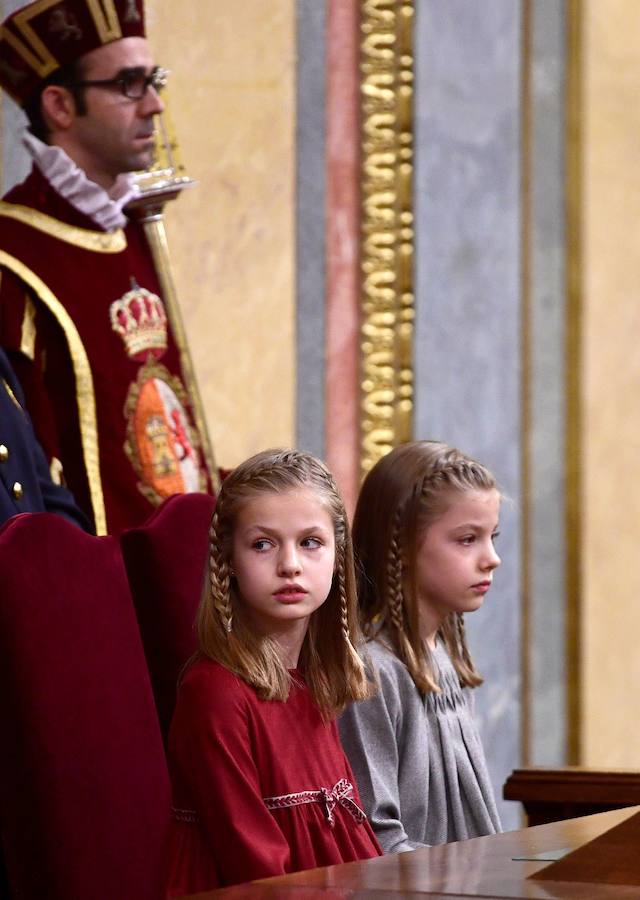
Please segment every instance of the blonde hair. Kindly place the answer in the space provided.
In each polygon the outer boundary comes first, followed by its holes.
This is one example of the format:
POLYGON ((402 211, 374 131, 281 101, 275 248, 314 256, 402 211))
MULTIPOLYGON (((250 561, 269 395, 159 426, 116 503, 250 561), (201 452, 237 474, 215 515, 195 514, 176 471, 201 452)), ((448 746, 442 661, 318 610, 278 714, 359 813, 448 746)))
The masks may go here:
POLYGON ((363 663, 355 648, 360 643, 352 543, 346 512, 332 475, 320 460, 308 453, 286 449, 275 449, 259 453, 238 466, 223 482, 210 527, 210 549, 203 592, 196 620, 200 651, 197 655, 216 660, 252 685, 263 699, 287 700, 291 678, 272 639, 255 631, 250 625, 231 572, 231 558, 233 531, 239 510, 251 499, 262 493, 277 493, 305 487, 315 492, 331 517, 335 539, 335 565, 332 583, 327 600, 312 614, 300 657, 308 687, 325 716, 330 717, 342 710, 349 702, 370 696, 371 689, 363 663))
MULTIPOLYGON (((382 627, 397 655, 404 663, 421 693, 439 692, 430 651, 420 634, 416 579, 416 562, 419 540, 428 526, 445 512, 453 494, 471 490, 497 489, 495 477, 483 465, 444 443, 432 441, 420 441, 400 445, 380 460, 367 475, 361 488, 354 519, 353 536, 358 568, 358 588, 362 626, 366 637, 375 637, 382 627)), ((445 644, 461 683, 473 688, 483 682, 472 661, 466 639, 463 614, 451 612, 437 632, 445 644)))

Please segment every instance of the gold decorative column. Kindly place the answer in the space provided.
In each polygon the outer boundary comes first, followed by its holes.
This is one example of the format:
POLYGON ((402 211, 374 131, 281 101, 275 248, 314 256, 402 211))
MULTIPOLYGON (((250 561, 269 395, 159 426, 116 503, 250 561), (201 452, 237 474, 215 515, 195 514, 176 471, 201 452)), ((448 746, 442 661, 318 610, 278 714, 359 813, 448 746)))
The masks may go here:
POLYGON ((361 0, 361 64, 362 159, 361 166, 362 207, 361 392, 361 471, 363 475, 394 446, 412 438, 414 300, 413 291, 412 133, 413 63, 413 0, 361 0))

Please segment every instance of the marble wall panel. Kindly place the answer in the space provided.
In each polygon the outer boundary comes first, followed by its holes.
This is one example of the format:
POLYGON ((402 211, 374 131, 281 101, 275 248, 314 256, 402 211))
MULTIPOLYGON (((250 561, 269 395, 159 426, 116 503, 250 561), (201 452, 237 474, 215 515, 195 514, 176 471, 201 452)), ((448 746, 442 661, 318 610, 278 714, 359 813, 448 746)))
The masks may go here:
POLYGON ((296 435, 297 446, 324 457, 325 451, 324 409, 325 405, 325 209, 326 183, 325 167, 326 139, 325 113, 326 43, 326 4, 311 0, 297 0, 296 152, 296 294, 297 328, 296 350, 297 358, 296 435))
POLYGON ((1 138, 0 143, 1 150, 0 171, 2 194, 23 180, 29 172, 30 166, 30 159, 22 144, 20 136, 24 133, 26 126, 26 119, 18 105, 14 103, 12 99, 3 94, 1 105, 2 126, 0 133, 1 138))
POLYGON ((523 439, 528 442, 528 505, 528 552, 529 671, 528 702, 529 706, 528 761, 536 765, 560 765, 566 763, 568 750, 567 645, 565 502, 566 421, 565 382, 566 351, 565 246, 565 105, 567 50, 564 0, 544 0, 530 5, 528 63, 529 67, 529 121, 525 139, 527 144, 529 200, 528 219, 525 223, 525 238, 529 247, 529 317, 524 339, 528 344, 529 369, 526 382, 529 404, 529 419, 523 439))
POLYGON ((640 739, 636 687, 640 680, 640 654, 637 647, 640 622, 638 549, 640 521, 640 480, 637 473, 640 456, 640 306, 637 295, 640 278, 640 169, 638 162, 640 59, 637 36, 640 32, 640 5, 632 0, 589 1, 583 4, 583 101, 582 272, 582 382, 583 426, 581 463, 583 476, 582 631, 582 763, 598 766, 637 766, 637 749, 640 739))
MULTIPOLYGON (((30 168, 30 160, 26 151, 22 145, 20 137, 26 126, 26 118, 16 103, 2 91, 0 97, 0 196, 25 178, 30 168)), ((4 21, 5 18, 24 4, 24 0, 0 0, 0 21, 4 21)))
MULTIPOLYGON (((500 798, 503 781, 520 759, 521 702, 520 529, 521 446, 520 441, 520 95, 520 5, 508 0, 488 0, 478 5, 459 0, 421 0, 416 5, 415 64, 415 107, 416 329, 414 358, 416 382, 415 438, 440 438, 478 457, 493 469, 510 501, 504 503, 499 550, 504 562, 482 610, 467 618, 473 656, 487 681, 477 692, 476 707, 496 794, 500 798)), ((517 827, 520 815, 512 804, 502 804, 501 813, 506 827, 517 827)))
POLYGON ((265 446, 288 445, 295 441, 296 352, 295 267, 295 103, 296 47, 295 6, 292 0, 244 0, 239 5, 220 0, 186 5, 147 0, 148 34, 158 60, 172 70, 171 109, 187 170, 199 183, 168 208, 166 218, 176 283, 218 462, 226 468, 265 446))
POLYGON ((325 433, 326 457, 338 484, 349 512, 354 511, 360 480, 360 318, 361 284, 360 250, 361 206, 360 185, 361 173, 360 144, 361 91, 359 66, 360 56, 360 3, 356 0, 329 0, 327 7, 327 135, 326 158, 327 182, 326 215, 327 250, 326 257, 326 388, 325 433))

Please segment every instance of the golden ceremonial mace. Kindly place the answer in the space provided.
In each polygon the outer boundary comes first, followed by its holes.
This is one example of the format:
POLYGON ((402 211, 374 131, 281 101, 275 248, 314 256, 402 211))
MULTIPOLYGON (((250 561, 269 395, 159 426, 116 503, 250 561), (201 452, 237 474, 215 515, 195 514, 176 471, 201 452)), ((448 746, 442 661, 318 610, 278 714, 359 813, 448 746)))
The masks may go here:
POLYGON ((148 241, 161 287, 168 316, 179 353, 182 370, 191 400, 196 427, 201 437, 203 454, 213 488, 217 492, 220 486, 219 474, 209 436, 200 393, 187 341, 181 312, 171 271, 169 251, 163 216, 164 205, 174 199, 186 188, 192 187, 195 183, 186 173, 181 160, 174 130, 167 111, 166 91, 163 95, 165 110, 156 117, 157 127, 155 134, 154 163, 147 170, 136 173, 134 177, 141 193, 127 205, 127 211, 142 224, 148 241))

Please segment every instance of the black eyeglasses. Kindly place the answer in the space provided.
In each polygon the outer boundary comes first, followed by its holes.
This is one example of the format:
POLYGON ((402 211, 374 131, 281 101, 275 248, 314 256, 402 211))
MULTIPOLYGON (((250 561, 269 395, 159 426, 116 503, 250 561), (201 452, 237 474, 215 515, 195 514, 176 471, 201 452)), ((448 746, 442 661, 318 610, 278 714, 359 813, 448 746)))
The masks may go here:
POLYGON ((141 100, 151 86, 159 93, 166 85, 170 71, 161 67, 155 67, 148 76, 144 67, 133 67, 121 70, 118 75, 111 79, 81 81, 68 85, 68 87, 91 87, 118 88, 124 97, 133 100, 141 100))

